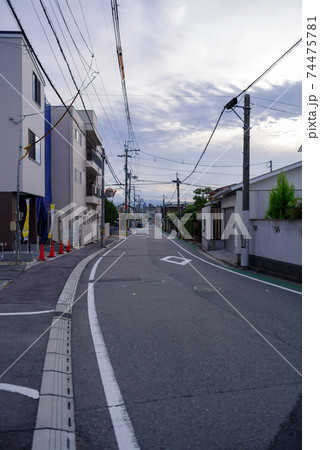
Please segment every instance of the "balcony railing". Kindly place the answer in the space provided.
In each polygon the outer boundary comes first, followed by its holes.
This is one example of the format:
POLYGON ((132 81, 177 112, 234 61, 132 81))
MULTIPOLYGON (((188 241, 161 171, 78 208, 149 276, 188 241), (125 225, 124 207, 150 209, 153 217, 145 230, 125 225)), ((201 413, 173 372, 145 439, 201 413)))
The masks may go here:
POLYGON ((90 184, 86 186, 86 196, 92 196, 100 198, 101 196, 101 188, 98 187, 94 185, 90 184))
POLYGON ((87 150, 87 160, 90 161, 94 162, 101 170, 102 167, 102 161, 99 157, 94 150, 87 150))

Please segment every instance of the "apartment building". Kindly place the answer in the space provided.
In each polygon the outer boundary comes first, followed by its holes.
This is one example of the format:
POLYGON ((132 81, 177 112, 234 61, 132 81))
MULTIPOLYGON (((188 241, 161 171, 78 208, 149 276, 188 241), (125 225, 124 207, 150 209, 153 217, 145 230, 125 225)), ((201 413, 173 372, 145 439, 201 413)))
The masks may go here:
MULTIPOLYGON (((94 111, 81 111, 72 107, 70 111, 71 115, 67 114, 51 134, 51 168, 52 202, 55 206, 55 215, 53 231, 53 238, 58 241, 62 240, 66 243, 69 238, 72 246, 84 245, 100 238, 102 169, 101 147, 102 140, 97 130, 97 118, 94 111)), ((51 107, 51 120, 54 125, 65 112, 65 107, 51 107)))
POLYGON ((37 142, 44 134, 44 110, 45 106, 44 93, 44 80, 37 64, 21 33, 16 31, 0 31, 0 131, 1 135, 0 148, 0 242, 6 245, 5 250, 15 249, 16 226, 18 222, 21 232, 25 221, 28 199, 29 205, 29 234, 28 239, 31 244, 37 244, 37 198, 44 197, 45 193, 45 157, 44 140, 37 142), (19 217, 17 223, 17 189, 19 193, 19 217), (24 149, 29 143, 31 146, 28 153, 24 149))

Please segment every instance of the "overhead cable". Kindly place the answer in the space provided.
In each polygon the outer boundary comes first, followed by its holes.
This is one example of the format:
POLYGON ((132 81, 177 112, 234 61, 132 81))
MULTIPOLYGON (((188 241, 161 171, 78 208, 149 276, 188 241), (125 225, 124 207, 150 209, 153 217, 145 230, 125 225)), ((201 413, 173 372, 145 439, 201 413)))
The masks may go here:
POLYGON ((302 42, 302 38, 301 38, 293 45, 282 55, 271 65, 258 77, 243 90, 237 95, 237 98, 244 94, 247 91, 259 81, 269 72, 283 59, 292 51, 302 42))
POLYGON ((187 177, 182 180, 182 183, 184 183, 195 171, 201 160, 207 149, 216 130, 223 114, 226 108, 227 107, 224 107, 221 112, 213 130, 206 145, 199 158, 192 171, 187 177))

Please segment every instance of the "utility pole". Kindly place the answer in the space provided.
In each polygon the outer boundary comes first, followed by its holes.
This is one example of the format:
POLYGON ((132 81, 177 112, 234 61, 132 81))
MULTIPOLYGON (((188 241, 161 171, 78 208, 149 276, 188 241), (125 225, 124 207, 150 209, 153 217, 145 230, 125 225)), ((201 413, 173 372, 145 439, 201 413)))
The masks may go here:
POLYGON ((15 261, 16 265, 20 261, 21 251, 21 241, 20 218, 20 193, 21 175, 22 153, 22 126, 21 124, 20 133, 20 139, 18 159, 17 178, 17 185, 16 208, 16 246, 15 261))
POLYGON ((133 191, 134 195, 133 200, 133 211, 135 214, 135 207, 136 199, 135 186, 133 186, 133 191))
MULTIPOLYGON (((125 143, 124 146, 124 154, 122 155, 118 155, 118 157, 125 157, 125 212, 129 212, 127 211, 128 207, 128 158, 132 158, 133 157, 127 153, 131 152, 135 152, 136 153, 140 151, 139 149, 129 149, 127 143, 125 143)), ((131 186, 131 181, 130 183, 130 188, 131 186)), ((129 193, 129 197, 130 199, 130 195, 129 193)))
POLYGON ((124 147, 125 155, 125 212, 127 212, 128 202, 128 156, 132 157, 129 155, 128 154, 128 147, 125 143, 124 147))
POLYGON ((270 160, 267 164, 269 165, 266 167, 270 168, 270 172, 272 172, 273 169, 272 164, 272 160, 270 160))
POLYGON ((249 234, 249 200, 250 167, 250 99, 250 95, 246 94, 244 98, 244 129, 243 152, 243 183, 242 206, 242 219, 247 231, 247 235, 242 235, 241 252, 241 267, 246 269, 249 265, 249 240, 248 242, 249 234))
POLYGON ((128 203, 129 211, 130 213, 131 205, 131 181, 132 175, 131 170, 128 174, 129 183, 128 194, 128 203))
POLYGON ((166 197, 163 193, 163 204, 162 213, 164 219, 165 217, 165 199, 166 197))
POLYGON ((104 247, 105 241, 105 195, 104 191, 105 187, 104 185, 105 167, 105 152, 104 148, 101 147, 102 155, 102 181, 101 186, 102 190, 101 195, 101 247, 104 247))
POLYGON ((178 171, 176 174, 176 180, 172 180, 172 182, 176 183, 177 187, 177 216, 180 221, 181 214, 180 213, 180 191, 179 186, 181 182, 180 181, 178 175, 178 171))
MULTIPOLYGON (((175 182, 177 187, 176 186, 177 192, 177 216, 179 225, 180 227, 180 220, 181 216, 180 209, 180 189, 179 187, 181 182, 180 181, 178 175, 178 171, 176 174, 176 180, 172 180, 172 182, 175 182)), ((180 231, 178 228, 177 233, 178 237, 180 237, 180 231)))
POLYGON ((132 156, 128 155, 129 150, 127 145, 125 142, 124 147, 124 154, 122 155, 118 155, 118 157, 125 157, 125 167, 124 165, 125 171, 125 213, 127 212, 128 204, 128 157, 132 158, 130 157, 132 156))

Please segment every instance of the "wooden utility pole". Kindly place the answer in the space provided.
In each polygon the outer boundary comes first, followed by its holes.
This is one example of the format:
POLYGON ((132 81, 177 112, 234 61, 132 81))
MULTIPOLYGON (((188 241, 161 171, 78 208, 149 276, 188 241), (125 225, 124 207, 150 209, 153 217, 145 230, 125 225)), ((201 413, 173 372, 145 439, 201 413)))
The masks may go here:
POLYGON ((241 267, 245 268, 249 266, 249 240, 248 242, 249 234, 249 204, 250 198, 249 193, 250 185, 249 187, 250 179, 250 95, 246 94, 244 98, 244 129, 243 152, 243 182, 242 205, 242 219, 247 231, 246 230, 246 235, 242 235, 241 252, 241 267))
POLYGON ((180 215, 181 217, 180 210, 180 191, 179 186, 181 182, 180 181, 178 175, 178 171, 176 174, 176 180, 172 180, 172 182, 175 182, 177 186, 176 188, 177 190, 177 216, 180 221, 180 215))
POLYGON ((105 175, 105 151, 103 147, 101 147, 101 151, 102 151, 101 155, 102 159, 102 172, 101 201, 101 247, 104 247, 105 243, 105 191, 104 179, 105 175))

